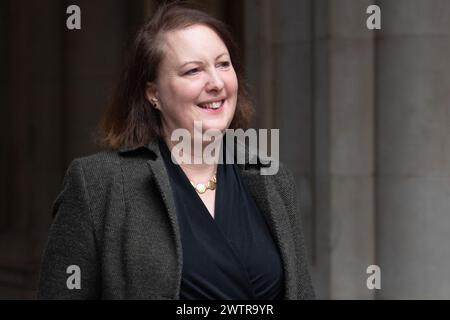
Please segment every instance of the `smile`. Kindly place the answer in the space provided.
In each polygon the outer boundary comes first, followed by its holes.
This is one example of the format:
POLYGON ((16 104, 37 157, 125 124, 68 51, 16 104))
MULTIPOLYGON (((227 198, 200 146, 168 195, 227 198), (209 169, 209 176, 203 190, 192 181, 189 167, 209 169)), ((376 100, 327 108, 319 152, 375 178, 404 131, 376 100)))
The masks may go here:
POLYGON ((222 100, 218 101, 212 102, 200 104, 198 106, 203 109, 208 110, 218 110, 222 108, 224 104, 225 100, 222 100))

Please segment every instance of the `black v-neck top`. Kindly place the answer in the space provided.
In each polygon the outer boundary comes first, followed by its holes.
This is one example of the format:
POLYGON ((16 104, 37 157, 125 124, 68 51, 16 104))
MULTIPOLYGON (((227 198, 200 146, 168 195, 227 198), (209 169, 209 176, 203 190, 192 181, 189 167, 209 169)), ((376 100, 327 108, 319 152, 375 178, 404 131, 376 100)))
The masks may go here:
MULTIPOLYGON (((174 198, 180 230, 183 258, 183 266, 180 299, 284 299, 283 270, 279 252, 264 217, 243 184, 236 164, 218 164, 216 177, 217 181, 215 200, 215 218, 211 215, 179 165, 172 162, 170 152, 164 141, 160 139, 159 146, 169 176, 174 198)), ((226 150, 224 141, 222 141, 222 152, 226 150)))

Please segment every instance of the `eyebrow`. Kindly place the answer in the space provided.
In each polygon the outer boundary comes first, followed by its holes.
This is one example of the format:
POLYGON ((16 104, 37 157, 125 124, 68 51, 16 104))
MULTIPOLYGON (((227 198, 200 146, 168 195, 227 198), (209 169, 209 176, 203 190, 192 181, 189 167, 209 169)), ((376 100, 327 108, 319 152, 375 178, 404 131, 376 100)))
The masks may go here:
MULTIPOLYGON (((179 67, 180 69, 187 65, 187 64, 194 63, 202 64, 204 62, 200 61, 188 61, 184 63, 179 67)), ((226 52, 223 53, 217 56, 215 60, 216 60, 225 55, 230 55, 226 52)))

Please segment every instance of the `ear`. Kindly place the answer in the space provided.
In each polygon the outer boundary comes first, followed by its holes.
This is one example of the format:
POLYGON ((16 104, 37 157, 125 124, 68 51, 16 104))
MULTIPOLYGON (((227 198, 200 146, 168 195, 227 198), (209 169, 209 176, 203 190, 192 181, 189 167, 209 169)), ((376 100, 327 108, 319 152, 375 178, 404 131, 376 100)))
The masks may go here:
POLYGON ((154 108, 159 109, 160 107, 160 103, 158 99, 158 93, 157 95, 156 85, 152 82, 147 82, 146 87, 146 97, 149 102, 154 108))

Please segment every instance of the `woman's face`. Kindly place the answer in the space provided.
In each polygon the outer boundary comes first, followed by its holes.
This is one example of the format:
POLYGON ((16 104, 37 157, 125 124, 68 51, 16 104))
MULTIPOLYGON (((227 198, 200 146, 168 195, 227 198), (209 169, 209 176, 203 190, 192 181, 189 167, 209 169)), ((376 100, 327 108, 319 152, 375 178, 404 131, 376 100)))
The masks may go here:
POLYGON ((187 28, 166 33, 163 37, 162 45, 164 56, 159 68, 156 82, 148 85, 147 90, 147 100, 157 99, 156 107, 161 111, 164 133, 169 137, 176 128, 187 128, 193 135, 194 121, 201 121, 203 131, 210 129, 217 129, 223 131, 228 128, 233 118, 236 107, 238 87, 237 77, 233 67, 227 47, 218 35, 210 28, 204 25, 194 25, 187 28))

